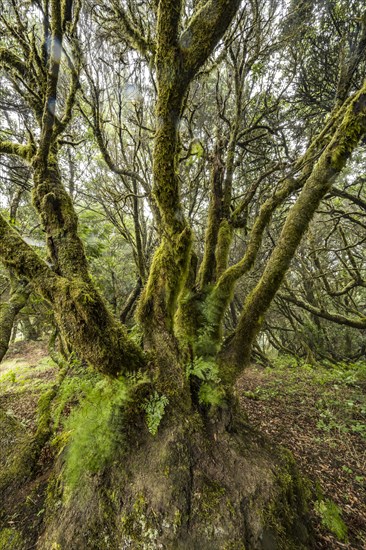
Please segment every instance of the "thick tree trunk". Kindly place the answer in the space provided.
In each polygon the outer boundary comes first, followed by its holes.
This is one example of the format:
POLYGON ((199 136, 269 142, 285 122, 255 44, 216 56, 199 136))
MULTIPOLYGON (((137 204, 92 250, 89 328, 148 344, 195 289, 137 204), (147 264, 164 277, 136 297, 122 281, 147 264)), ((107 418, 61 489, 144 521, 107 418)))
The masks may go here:
POLYGON ((104 474, 89 479, 88 487, 79 487, 70 500, 60 508, 58 504, 61 496, 57 488, 50 499, 45 532, 36 546, 40 550, 52 548, 78 550, 93 548, 100 550, 113 548, 205 550, 240 549, 253 550, 281 548, 297 550, 310 548, 309 532, 306 523, 306 489, 296 470, 292 458, 284 451, 276 450, 237 418, 228 423, 228 415, 220 419, 206 418, 196 412, 184 417, 174 416, 164 420, 156 438, 147 433, 142 423, 128 434, 128 450, 117 450, 111 467, 104 474))
POLYGON ((56 322, 67 342, 76 353, 96 369, 108 375, 115 376, 128 372, 136 371, 146 366, 146 360, 142 351, 128 336, 124 327, 117 321, 109 310, 104 300, 92 283, 75 276, 67 278, 54 273, 28 245, 23 241, 15 230, 0 216, 0 255, 5 266, 14 270, 18 276, 30 280, 33 288, 38 293, 52 305, 56 322))

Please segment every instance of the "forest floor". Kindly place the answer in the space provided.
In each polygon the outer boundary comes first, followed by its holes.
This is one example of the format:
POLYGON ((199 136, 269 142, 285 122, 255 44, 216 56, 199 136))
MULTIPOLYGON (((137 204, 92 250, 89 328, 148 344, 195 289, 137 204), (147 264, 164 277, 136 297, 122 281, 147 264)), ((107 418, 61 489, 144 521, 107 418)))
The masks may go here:
MULTIPOLYGON (((298 367, 289 361, 276 362, 276 368, 250 367, 240 381, 239 388, 241 403, 251 423, 267 434, 271 440, 288 448, 292 451, 302 471, 308 479, 313 497, 312 513, 318 550, 332 549, 366 550, 366 364, 331 368, 307 366, 298 367)), ((17 449, 17 441, 29 436, 36 428, 38 398, 54 384, 57 368, 47 355, 46 346, 40 342, 30 343, 20 342, 13 346, 0 366, 0 409, 9 420, 15 419, 21 431, 12 434, 2 426, 1 433, 2 463, 11 457, 11 451, 17 449)), ((16 528, 19 521, 30 521, 27 516, 13 517, 11 528, 16 528)), ((40 523, 43 506, 40 500, 36 521, 40 523)))
POLYGON ((252 365, 239 382, 241 401, 251 423, 267 434, 271 440, 288 448, 292 451, 302 472, 309 478, 313 497, 313 517, 318 549, 366 549, 366 365, 338 366, 334 368, 307 365, 302 368, 288 362, 270 369, 252 365))

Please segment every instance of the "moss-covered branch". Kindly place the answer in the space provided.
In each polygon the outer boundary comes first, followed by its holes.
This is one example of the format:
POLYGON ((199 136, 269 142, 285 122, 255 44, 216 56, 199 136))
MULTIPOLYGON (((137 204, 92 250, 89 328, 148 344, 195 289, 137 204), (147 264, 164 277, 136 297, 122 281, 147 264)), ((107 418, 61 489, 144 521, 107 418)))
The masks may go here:
MULTIPOLYGON (((271 219, 273 213, 278 206, 283 203, 285 199, 301 185, 302 179, 297 180, 288 178, 272 197, 269 198, 262 206, 252 229, 244 256, 240 261, 226 269, 219 278, 211 293, 207 298, 209 314, 208 325, 212 336, 217 342, 221 337, 221 326, 226 311, 233 297, 236 282, 246 273, 251 269, 255 261, 262 242, 264 231, 271 219)), ((228 248, 231 242, 232 227, 226 219, 221 225, 220 230, 223 233, 220 240, 221 244, 226 247, 222 255, 227 254, 228 248)), ((222 253, 219 249, 218 254, 222 253)))
POLYGON ((49 254, 56 272, 65 277, 80 276, 84 281, 89 281, 88 267, 83 245, 77 233, 78 225, 78 219, 71 200, 62 183, 58 165, 55 159, 44 162, 38 156, 34 163, 34 179, 33 202, 41 218, 46 235, 49 254))
MULTIPOLYGON (((208 326, 212 338, 218 343, 221 337, 221 329, 225 313, 232 299, 236 282, 253 267, 255 261, 261 245, 264 232, 270 221, 275 210, 293 193, 300 190, 312 172, 313 168, 322 152, 334 135, 351 101, 349 98, 342 106, 337 106, 324 127, 313 140, 304 155, 297 160, 291 174, 285 178, 274 194, 265 201, 261 207, 250 234, 245 253, 241 260, 221 273, 211 293, 207 298, 207 309, 209 313, 208 326)), ((240 225, 239 220, 248 202, 254 195, 256 187, 254 185, 237 209, 232 213, 230 220, 226 219, 221 222, 220 229, 221 234, 217 251, 217 257, 223 258, 223 267, 225 266, 234 227, 240 225)))
POLYGON ((25 77, 28 73, 28 69, 25 63, 15 54, 8 48, 1 47, 0 50, 0 66, 13 70, 20 76, 25 77))
MULTIPOLYGON (((174 320, 179 294, 183 287, 189 270, 192 244, 192 231, 184 217, 180 195, 178 159, 178 142, 179 122, 182 115, 184 98, 189 88, 190 83, 200 67, 212 52, 233 18, 239 6, 240 1, 210 1, 194 15, 186 30, 179 37, 179 29, 181 14, 181 2, 170 0, 160 0, 158 12, 156 62, 156 69, 158 93, 156 108, 156 117, 157 123, 154 146, 153 163, 153 173, 154 177, 153 194, 160 212, 160 232, 163 238, 153 260, 147 284, 142 294, 139 309, 139 319, 145 328, 146 340, 155 347, 161 347, 161 341, 170 342, 169 346, 171 350, 176 346, 174 335, 174 320)), ((179 384, 182 377, 176 375, 179 384)))
POLYGON ((137 370, 145 366, 145 359, 141 350, 129 338, 123 326, 117 322, 107 307, 104 301, 91 282, 84 281, 78 277, 66 278, 55 274, 39 256, 24 242, 16 231, 0 215, 0 260, 7 268, 12 269, 17 276, 29 280, 36 291, 52 304, 56 321, 62 332, 63 336, 80 357, 104 374, 114 375, 137 370))
POLYGON ((0 363, 8 349, 9 344, 15 319, 17 315, 27 303, 30 292, 30 287, 23 282, 19 282, 16 286, 12 284, 10 299, 6 302, 0 303, 0 363))
POLYGON ((223 363, 227 366, 226 375, 230 378, 234 378, 249 360, 252 345, 264 320, 264 316, 280 285, 301 240, 308 226, 322 199, 327 193, 366 131, 366 82, 362 89, 349 101, 343 117, 339 122, 336 132, 316 163, 301 192, 296 202, 290 210, 277 243, 262 276, 257 285, 247 298, 244 305, 235 334, 226 347, 223 353, 223 363))
MULTIPOLYGON (((51 17, 50 22, 51 36, 48 38, 50 46, 50 54, 46 59, 47 63, 46 78, 44 85, 43 107, 43 111, 41 123, 41 132, 38 149, 37 153, 42 162, 47 162, 49 153, 53 149, 58 133, 55 129, 57 120, 56 113, 56 106, 58 86, 62 49, 63 35, 62 3, 57 0, 50 0, 51 12, 51 17)), ((47 43, 44 47, 47 48, 47 43)))
POLYGON ((51 302, 52 290, 54 286, 56 276, 49 267, 33 250, 30 246, 26 244, 20 236, 0 214, 0 258, 4 266, 14 271, 19 278, 28 280, 33 282, 37 289, 42 289, 42 295, 51 302))
POLYGON ((222 212, 223 175, 224 169, 224 165, 221 157, 222 153, 222 145, 218 139, 215 149, 210 181, 210 200, 207 221, 207 227, 205 237, 204 254, 198 275, 199 286, 202 290, 209 284, 213 283, 215 279, 216 267, 216 259, 215 255, 222 212))
POLYGON ((187 27, 182 34, 180 38, 180 44, 183 54, 185 78, 191 80, 210 55, 217 44, 224 34, 238 11, 241 1, 239 0, 209 0, 203 4, 202 7, 195 12, 187 27))
POLYGON ((3 154, 20 157, 30 163, 33 156, 35 152, 35 146, 32 144, 25 145, 12 142, 13 141, 0 141, 0 155, 3 154))
POLYGON ((118 19, 118 28, 117 33, 122 34, 129 46, 144 55, 155 53, 155 45, 152 40, 147 40, 140 31, 133 23, 123 7, 121 7, 120 3, 114 2, 114 12, 118 19))
POLYGON ((287 294, 279 294, 278 296, 286 302, 290 302, 299 307, 318 317, 322 318, 341 325, 347 326, 358 329, 366 329, 366 317, 360 318, 352 318, 341 315, 324 310, 304 301, 300 298, 296 298, 287 294))

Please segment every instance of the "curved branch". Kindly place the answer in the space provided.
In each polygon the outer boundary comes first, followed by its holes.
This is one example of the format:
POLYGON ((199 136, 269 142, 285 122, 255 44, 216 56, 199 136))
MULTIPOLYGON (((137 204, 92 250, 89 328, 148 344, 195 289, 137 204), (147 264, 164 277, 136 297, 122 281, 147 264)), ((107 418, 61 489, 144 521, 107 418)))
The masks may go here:
POLYGON ((130 47, 136 50, 140 53, 145 56, 150 53, 151 54, 155 54, 155 46, 153 42, 146 39, 136 27, 128 16, 125 11, 120 5, 120 3, 114 3, 114 12, 118 19, 118 33, 122 32, 123 36, 130 47))
POLYGON ((36 288, 46 299, 51 300, 52 293, 52 289, 55 283, 56 276, 49 267, 20 236, 0 214, 0 259, 4 266, 14 271, 20 279, 24 278, 32 282, 36 288))
POLYGON ((366 84, 352 97, 344 114, 339 121, 337 130, 315 165, 302 190, 296 202, 291 208, 287 217, 280 236, 259 282, 247 298, 234 336, 227 344, 222 356, 228 365, 225 375, 232 381, 249 361, 251 348, 264 320, 264 316, 279 288, 300 242, 321 201, 329 191, 332 185, 361 139, 366 133, 366 84))
POLYGON ((332 188, 330 195, 339 197, 344 198, 360 207, 362 209, 366 211, 366 201, 363 200, 356 196, 345 191, 343 191, 337 188, 332 188))
POLYGON ((361 319, 354 318, 350 318, 334 313, 329 312, 314 306, 304 301, 299 298, 295 298, 292 296, 282 294, 278 294, 279 298, 291 303, 319 317, 333 322, 342 325, 348 326, 353 328, 362 329, 366 329, 366 317, 360 318, 361 319))
POLYGON ((19 75, 23 77, 28 74, 28 70, 26 64, 15 54, 7 48, 0 48, 0 65, 16 71, 19 75))

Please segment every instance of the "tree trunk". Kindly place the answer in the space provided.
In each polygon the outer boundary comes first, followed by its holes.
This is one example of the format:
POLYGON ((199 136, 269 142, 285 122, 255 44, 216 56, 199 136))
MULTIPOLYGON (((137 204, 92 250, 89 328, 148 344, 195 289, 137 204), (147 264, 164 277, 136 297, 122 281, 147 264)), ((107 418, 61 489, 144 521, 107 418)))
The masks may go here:
POLYGON ((215 550, 229 549, 266 550, 278 548, 299 550, 310 547, 309 534, 306 525, 306 489, 296 470, 292 457, 283 450, 276 450, 246 424, 241 421, 238 414, 234 419, 226 410, 221 416, 209 417, 196 411, 184 417, 177 415, 164 418, 157 437, 150 436, 141 420, 128 434, 128 448, 118 448, 113 457, 113 464, 102 474, 89 478, 87 487, 79 487, 70 500, 60 508, 60 491, 55 487, 48 512, 50 520, 37 546, 39 550, 51 548, 77 550, 93 548, 100 550, 113 548, 215 550))
POLYGON ((30 293, 30 286, 20 282, 17 282, 17 286, 12 289, 9 301, 0 304, 0 362, 2 361, 8 349, 15 320, 18 314, 27 303, 30 293))

